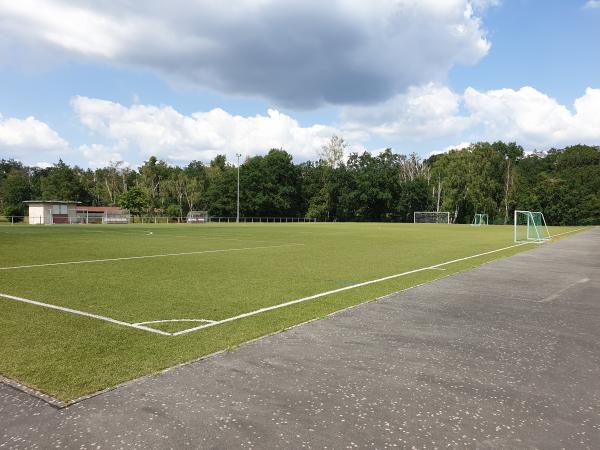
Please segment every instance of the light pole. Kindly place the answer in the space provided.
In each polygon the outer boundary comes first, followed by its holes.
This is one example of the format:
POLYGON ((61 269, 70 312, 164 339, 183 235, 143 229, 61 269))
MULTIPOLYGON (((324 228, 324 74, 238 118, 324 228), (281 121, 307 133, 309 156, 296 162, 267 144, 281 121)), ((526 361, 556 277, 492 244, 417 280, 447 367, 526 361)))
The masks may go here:
POLYGON ((237 206, 236 223, 239 223, 240 215, 240 158, 242 155, 238 153, 236 153, 237 161, 237 206))

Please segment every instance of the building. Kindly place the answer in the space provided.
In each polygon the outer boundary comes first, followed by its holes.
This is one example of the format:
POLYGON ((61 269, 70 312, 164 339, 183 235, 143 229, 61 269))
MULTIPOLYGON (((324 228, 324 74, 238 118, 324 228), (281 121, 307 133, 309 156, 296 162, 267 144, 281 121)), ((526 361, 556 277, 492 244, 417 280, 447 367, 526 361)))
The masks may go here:
POLYGON ((82 202, 66 201, 51 201, 32 200, 24 202, 29 208, 29 224, 86 224, 90 223, 103 224, 124 224, 130 222, 130 216, 129 212, 118 207, 84 206, 79 204, 82 202))
POLYGON ((51 201, 31 200, 23 202, 28 205, 29 210, 28 214, 29 218, 29 224, 67 224, 72 222, 72 220, 76 215, 76 206, 81 202, 67 201, 51 201))

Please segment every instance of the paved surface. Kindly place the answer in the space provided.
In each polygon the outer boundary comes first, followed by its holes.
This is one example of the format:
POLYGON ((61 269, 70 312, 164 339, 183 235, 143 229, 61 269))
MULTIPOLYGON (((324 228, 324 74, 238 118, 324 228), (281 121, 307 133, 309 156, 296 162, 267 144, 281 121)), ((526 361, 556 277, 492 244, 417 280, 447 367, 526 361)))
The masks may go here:
POLYGON ((60 411, 7 386, 0 385, 0 448, 60 447, 77 448, 185 448, 384 448, 389 447, 412 448, 600 448, 600 228, 500 261, 337 314, 332 317, 245 345, 237 350, 132 383, 60 411))

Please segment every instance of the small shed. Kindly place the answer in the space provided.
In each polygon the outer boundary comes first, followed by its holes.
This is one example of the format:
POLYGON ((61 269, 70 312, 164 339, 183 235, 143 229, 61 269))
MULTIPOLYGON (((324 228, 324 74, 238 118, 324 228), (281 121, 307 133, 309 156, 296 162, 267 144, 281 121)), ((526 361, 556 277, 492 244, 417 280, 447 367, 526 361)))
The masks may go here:
POLYGON ((29 212, 28 213, 29 224, 69 224, 76 216, 76 206, 81 202, 71 201, 66 201, 52 200, 48 201, 36 200, 31 200, 23 202, 28 205, 29 212))

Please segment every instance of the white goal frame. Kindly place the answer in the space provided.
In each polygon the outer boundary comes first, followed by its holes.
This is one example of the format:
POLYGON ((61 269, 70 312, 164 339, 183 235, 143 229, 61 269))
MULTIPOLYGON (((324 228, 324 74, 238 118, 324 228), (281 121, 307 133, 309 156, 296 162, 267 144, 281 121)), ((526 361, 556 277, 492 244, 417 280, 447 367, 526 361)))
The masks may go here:
POLYGON ((209 215, 207 211, 199 211, 193 210, 188 212, 186 219, 186 223, 193 224, 201 224, 208 223, 210 220, 209 215))
POLYGON ((413 223, 438 224, 450 224, 450 213, 446 211, 417 211, 413 213, 413 223), (426 220, 417 220, 422 218, 426 220), (425 218, 429 218, 428 220, 425 218))
POLYGON ((531 242, 542 243, 551 239, 551 237, 543 213, 539 211, 514 210, 514 242, 518 243, 523 242, 531 242), (524 240, 520 237, 518 231, 519 227, 526 227, 526 232, 524 240), (524 216, 527 223, 519 223, 519 218, 524 216), (538 217, 540 223, 536 223, 536 217, 538 217))
POLYGON ((476 226, 489 225, 489 215, 486 213, 478 213, 474 215, 473 221, 471 225, 476 226))

